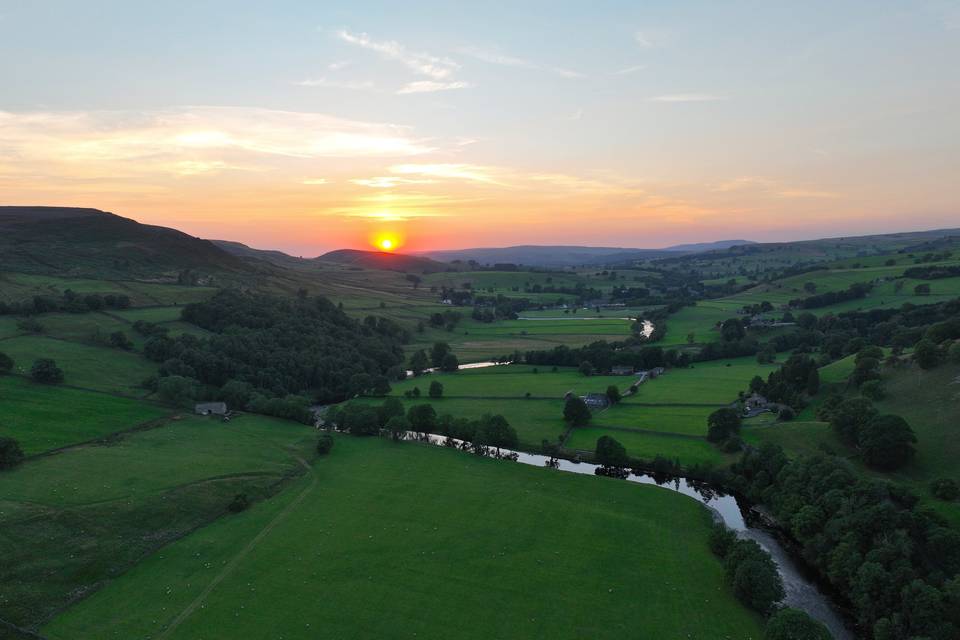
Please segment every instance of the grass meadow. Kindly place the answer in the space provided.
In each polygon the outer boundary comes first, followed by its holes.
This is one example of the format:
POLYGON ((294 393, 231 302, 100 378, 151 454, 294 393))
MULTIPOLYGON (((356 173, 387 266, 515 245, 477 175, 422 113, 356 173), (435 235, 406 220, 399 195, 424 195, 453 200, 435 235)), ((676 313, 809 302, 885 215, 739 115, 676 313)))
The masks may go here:
POLYGON ((72 444, 104 437, 115 432, 125 430, 169 414, 170 410, 159 406, 101 393, 36 383, 18 376, 1 376, 0 381, 0 402, 4 410, 0 414, 0 435, 12 437, 17 440, 26 455, 33 455, 72 444))
POLYGON ((159 551, 43 627, 47 638, 76 640, 121 637, 177 639, 219 637, 310 639, 318 637, 383 638, 441 637, 470 638, 620 638, 638 633, 663 638, 759 638, 761 620, 737 603, 723 580, 721 564, 707 547, 710 513, 695 501, 661 488, 536 468, 423 445, 339 436, 332 454, 315 462, 312 472, 278 496, 239 515, 227 517, 159 551))

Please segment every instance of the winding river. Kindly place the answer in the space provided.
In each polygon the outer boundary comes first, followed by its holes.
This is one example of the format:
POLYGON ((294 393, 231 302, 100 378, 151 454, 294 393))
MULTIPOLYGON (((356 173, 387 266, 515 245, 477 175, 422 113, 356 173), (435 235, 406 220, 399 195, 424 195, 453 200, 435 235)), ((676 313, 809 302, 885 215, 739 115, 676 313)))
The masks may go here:
MULTIPOLYGON (((774 536, 762 529, 752 525, 734 496, 721 493, 703 484, 676 477, 665 480, 646 474, 631 473, 625 479, 639 484, 654 485, 685 495, 699 501, 710 509, 716 519, 721 521, 741 538, 755 541, 769 553, 775 562, 782 578, 786 594, 783 604, 803 611, 824 624, 836 640, 853 640, 854 636, 849 630, 829 599, 814 582, 806 577, 800 567, 774 536)), ((500 449, 498 454, 494 450, 488 455, 516 461, 523 464, 539 467, 552 467, 560 471, 596 476, 598 465, 587 463, 575 463, 567 460, 526 453, 500 449)), ((405 438, 429 443, 438 446, 450 446, 446 436, 408 432, 405 438)), ((449 443, 458 448, 469 448, 469 443, 451 438, 449 443)))

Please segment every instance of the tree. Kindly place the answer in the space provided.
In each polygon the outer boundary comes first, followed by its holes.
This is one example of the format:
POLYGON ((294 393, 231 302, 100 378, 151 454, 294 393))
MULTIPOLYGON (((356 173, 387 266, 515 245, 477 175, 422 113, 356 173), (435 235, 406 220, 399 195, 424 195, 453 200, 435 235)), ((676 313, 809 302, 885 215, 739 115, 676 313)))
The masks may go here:
POLYGON ((242 409, 246 407, 251 397, 253 389, 251 385, 245 382, 234 380, 229 380, 220 390, 221 396, 228 406, 234 407, 242 409))
POLYGON ((606 390, 606 395, 611 404, 617 404, 622 398, 621 394, 618 389, 616 385, 609 385, 606 390))
POLYGON ((687 344, 691 345, 695 343, 695 337, 696 339, 695 332, 690 331, 687 335, 686 338, 687 344))
POLYGON ((956 342, 949 348, 948 353, 948 360, 952 363, 956 364, 960 364, 960 342, 956 342))
POLYGON ((914 348, 914 359, 922 369, 932 369, 940 364, 940 354, 937 345, 925 338, 917 342, 914 348))
POLYGON ((915 285, 914 290, 914 294, 918 296, 926 296, 930 295, 931 291, 930 284, 926 283, 915 285))
POLYGON ((577 427, 584 426, 590 422, 592 415, 586 404, 580 397, 571 394, 566 400, 563 412, 564 420, 572 426, 577 427))
POLYGON ((825 626, 812 618, 805 612, 790 608, 782 608, 776 612, 768 619, 764 633, 764 640, 831 640, 832 636, 825 626))
POLYGON ((772 346, 766 346, 757 353, 757 362, 760 364, 770 364, 774 362, 776 358, 776 353, 772 346))
POLYGON ((386 424, 386 428, 394 441, 400 441, 407 432, 411 430, 411 424, 404 415, 394 415, 386 424))
POLYGON ((407 418, 411 426, 414 431, 429 433, 435 431, 437 420, 437 415, 432 405, 428 404, 421 404, 409 408, 407 412, 407 418))
POLYGON ((803 288, 806 293, 811 294, 815 294, 817 290, 817 285, 813 282, 809 281, 804 283, 803 288))
POLYGON ((741 424, 741 417, 738 411, 732 408, 726 407, 717 410, 710 414, 707 423, 708 428, 707 439, 712 442, 720 442, 733 435, 739 432, 741 424))
POLYGON ((379 433, 380 425, 378 412, 374 407, 356 402, 348 402, 342 409, 339 415, 340 427, 355 436, 373 436, 379 433))
POLYGON ((870 401, 864 398, 852 398, 841 401, 836 407, 831 408, 829 420, 832 428, 841 441, 849 445, 856 445, 859 441, 859 432, 878 414, 870 401))
POLYGON ((34 381, 47 384, 60 383, 64 381, 64 372, 58 367, 53 359, 45 358, 40 358, 35 361, 31 369, 31 377, 34 381))
POLYGON ((447 353, 444 357, 441 363, 440 368, 443 372, 456 372, 459 368, 459 361, 456 355, 452 353, 447 353))
POLYGON ((477 444, 499 448, 515 448, 518 444, 518 436, 515 430, 502 415, 494 415, 486 414, 480 419, 475 438, 477 444))
POLYGON ((0 375, 9 374, 13 369, 15 364, 13 359, 5 353, 0 352, 0 375))
POLYGON ((736 597, 748 606, 762 613, 768 613, 784 596, 782 580, 772 559, 757 543, 751 540, 739 540, 731 548, 724 559, 724 571, 736 597))
POLYGON ((435 342, 431 348, 430 355, 430 360, 433 367, 440 368, 446 355, 450 353, 450 347, 448 343, 442 342, 435 342))
POLYGON ((432 380, 429 386, 428 395, 431 398, 438 398, 442 397, 443 393, 443 384, 436 380, 432 380))
POLYGON ((199 384, 195 379, 183 376, 175 375, 164 376, 159 379, 157 385, 157 392, 160 397, 166 401, 178 404, 185 404, 195 399, 199 393, 199 384))
POLYGON ((720 331, 723 341, 728 342, 738 341, 746 336, 746 332, 741 321, 737 318, 731 318, 726 320, 722 323, 720 331))
POLYGON ((0 470, 10 469, 16 466, 22 462, 24 455, 19 445, 18 441, 10 437, 0 436, 0 470))
POLYGON ((326 455, 333 449, 334 441, 332 435, 324 433, 320 435, 317 443, 316 450, 319 455, 326 455))
POLYGON ((110 334, 109 339, 110 345, 115 348, 119 348, 125 350, 129 350, 133 348, 133 343, 123 331, 117 331, 110 334))
POLYGON ((579 367, 579 371, 582 375, 587 376, 592 376, 595 371, 593 364, 585 360, 580 363, 579 367))
POLYGON ((596 441, 595 454, 595 460, 599 465, 621 467, 628 465, 628 458, 624 446, 615 439, 609 436, 602 436, 596 441))
POLYGON ((403 404, 398 398, 392 397, 387 397, 377 410, 378 423, 382 427, 386 427, 392 418, 398 416, 403 416, 405 412, 403 404))
POLYGON ((916 454, 913 445, 918 441, 909 425, 902 417, 895 415, 879 415, 870 420, 859 432, 859 445, 865 463, 872 468, 888 471, 898 469, 908 462, 916 454))
POLYGON ((228 506, 228 510, 233 513, 238 513, 244 511, 249 507, 250 503, 248 496, 245 494, 236 494, 228 506))
POLYGON ((423 350, 419 350, 411 356, 409 364, 414 376, 419 376, 428 368, 429 364, 426 354, 423 350))

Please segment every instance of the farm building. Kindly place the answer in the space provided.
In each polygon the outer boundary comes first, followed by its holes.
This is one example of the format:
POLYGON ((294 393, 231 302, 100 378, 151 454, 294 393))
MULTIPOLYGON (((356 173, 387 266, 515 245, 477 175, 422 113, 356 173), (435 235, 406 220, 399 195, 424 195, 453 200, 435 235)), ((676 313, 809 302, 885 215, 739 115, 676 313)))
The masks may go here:
POLYGON ((224 416, 228 413, 226 403, 222 402, 211 402, 207 403, 199 403, 195 405, 195 413, 199 415, 219 415, 224 416))
POLYGON ((582 397, 583 400, 588 407, 592 409, 603 409, 609 407, 609 398, 604 393, 589 393, 582 397))
POLYGON ((611 368, 611 375, 620 375, 624 376, 633 374, 634 370, 632 366, 615 366, 611 368))
POLYGON ((655 378, 659 376, 664 374, 666 370, 664 367, 655 367, 650 369, 648 373, 650 378, 655 378))

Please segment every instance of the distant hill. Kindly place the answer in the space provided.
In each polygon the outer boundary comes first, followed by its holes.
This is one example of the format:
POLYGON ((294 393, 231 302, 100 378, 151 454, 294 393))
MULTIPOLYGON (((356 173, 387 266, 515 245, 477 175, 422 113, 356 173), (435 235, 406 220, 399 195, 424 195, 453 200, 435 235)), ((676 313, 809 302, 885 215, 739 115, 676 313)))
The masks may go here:
POLYGON ((292 267, 303 266, 308 260, 301 257, 295 257, 278 250, 271 250, 257 249, 236 241, 220 240, 209 240, 215 245, 221 249, 233 255, 243 258, 247 258, 266 261, 281 266, 292 267))
POLYGON ((753 243, 747 240, 725 240, 715 242, 681 245, 658 249, 642 249, 615 247, 568 246, 560 245, 554 246, 526 245, 497 248, 479 248, 422 252, 416 254, 445 262, 459 260, 465 262, 472 260, 482 264, 507 263, 546 267, 563 267, 585 265, 617 264, 639 260, 646 260, 673 256, 684 253, 724 249, 733 246, 753 243))
POLYGON ((329 252, 320 256, 314 260, 321 262, 335 263, 368 269, 373 269, 389 271, 397 271, 413 273, 431 273, 449 270, 449 266, 428 258, 413 255, 349 249, 342 249, 329 252))
POLYGON ((131 278, 175 279, 181 271, 194 270, 200 275, 218 273, 244 273, 251 269, 246 263, 209 242, 170 228, 148 225, 101 210, 85 208, 23 206, 0 206, 0 270, 116 279, 131 278))

